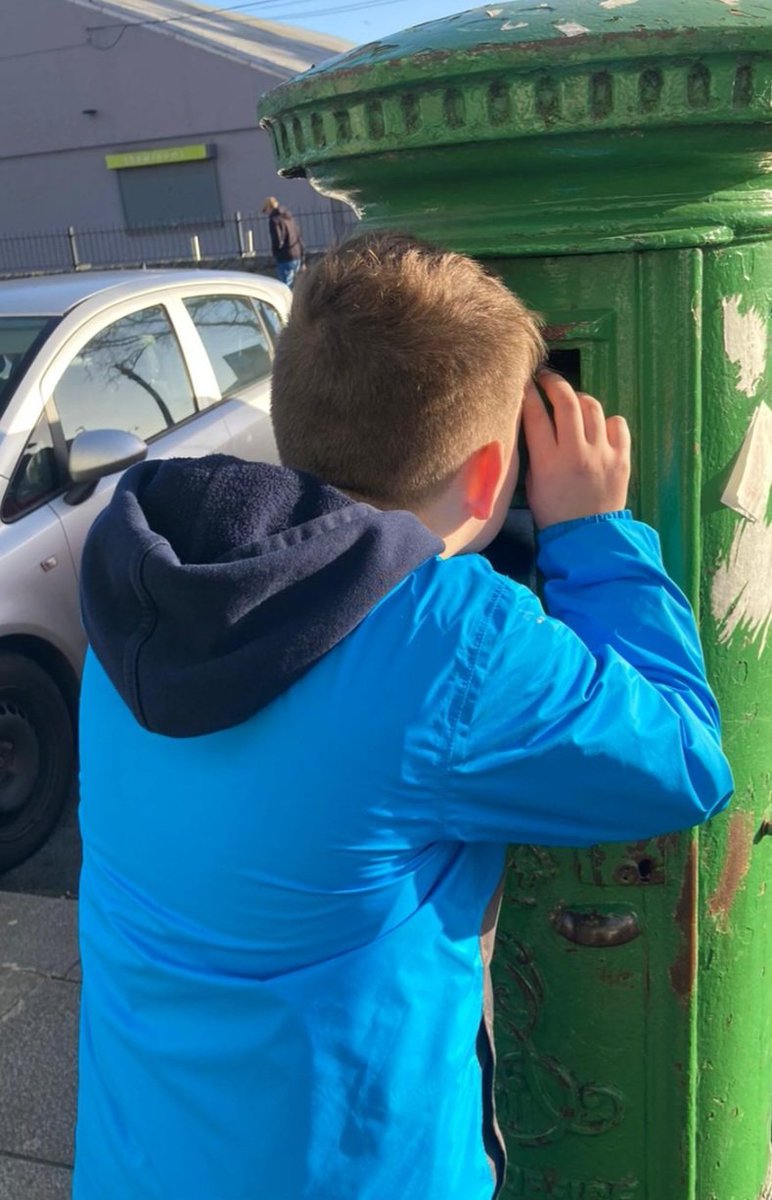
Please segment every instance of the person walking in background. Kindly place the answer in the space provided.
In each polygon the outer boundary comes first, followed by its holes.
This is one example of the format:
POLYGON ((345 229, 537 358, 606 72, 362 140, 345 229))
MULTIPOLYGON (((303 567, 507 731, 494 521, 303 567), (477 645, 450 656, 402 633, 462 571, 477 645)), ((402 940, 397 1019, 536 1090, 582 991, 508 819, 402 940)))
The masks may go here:
POLYGON ((304 254, 304 248, 299 228, 295 219, 289 210, 280 204, 275 197, 269 195, 263 203, 262 212, 268 215, 272 252, 275 261, 277 278, 291 288, 301 266, 304 254))

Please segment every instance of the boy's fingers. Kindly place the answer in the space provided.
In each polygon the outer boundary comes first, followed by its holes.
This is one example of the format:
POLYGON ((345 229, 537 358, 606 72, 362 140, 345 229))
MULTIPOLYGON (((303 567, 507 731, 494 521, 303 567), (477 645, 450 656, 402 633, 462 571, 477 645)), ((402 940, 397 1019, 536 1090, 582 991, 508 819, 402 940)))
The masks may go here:
POLYGON ((602 444, 606 439, 606 420, 602 405, 594 397, 578 391, 577 396, 581 407, 585 436, 588 443, 595 445, 602 444))
POLYGON ((631 444, 631 437, 629 427, 625 418, 619 415, 615 415, 606 419, 606 432, 609 444, 614 449, 629 455, 631 444))
POLYGON ((530 451, 554 447, 556 439, 553 425, 543 401, 535 384, 530 380, 525 389, 523 403, 523 422, 526 440, 530 451))
POLYGON ((563 377, 549 370, 539 372, 537 383, 542 387, 553 407, 558 444, 581 445, 585 440, 584 421, 579 401, 573 388, 563 377))

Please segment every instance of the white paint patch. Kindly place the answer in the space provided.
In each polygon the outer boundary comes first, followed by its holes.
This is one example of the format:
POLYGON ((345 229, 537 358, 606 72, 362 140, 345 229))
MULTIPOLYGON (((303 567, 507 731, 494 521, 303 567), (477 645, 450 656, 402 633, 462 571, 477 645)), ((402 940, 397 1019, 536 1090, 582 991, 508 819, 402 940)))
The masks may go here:
POLYGON ((721 498, 722 503, 751 521, 764 521, 772 488, 772 410, 765 402, 755 410, 736 462, 721 498))
MULTIPOLYGON (((601 0, 599 7, 610 10, 638 3, 638 0, 601 0)), ((736 0, 732 0, 733 4, 736 0)))
POLYGON ((772 527, 763 520, 756 522, 743 521, 739 522, 726 560, 719 565, 712 582, 711 607, 713 615, 719 626, 718 635, 720 643, 728 643, 737 632, 749 643, 758 643, 759 659, 765 648, 772 620, 772 527))
POLYGON ((766 318, 752 307, 745 313, 740 312, 742 297, 737 295, 722 301, 724 318, 724 349, 728 359, 739 368, 738 388, 749 397, 754 396, 766 371, 768 338, 766 318))
POLYGON ((502 31, 510 31, 522 29, 528 27, 528 22, 523 22, 513 23, 507 20, 501 27, 502 31))
POLYGON ((573 22, 555 23, 555 28, 568 37, 574 37, 591 32, 588 28, 573 22))

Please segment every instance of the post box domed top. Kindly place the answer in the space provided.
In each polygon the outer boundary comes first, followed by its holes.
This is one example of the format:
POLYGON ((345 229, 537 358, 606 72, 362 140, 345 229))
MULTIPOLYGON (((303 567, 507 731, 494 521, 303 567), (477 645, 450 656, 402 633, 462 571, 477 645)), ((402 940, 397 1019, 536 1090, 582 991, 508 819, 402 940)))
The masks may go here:
POLYGON ((262 125, 270 130, 282 175, 300 175, 312 164, 398 150, 537 136, 691 125, 772 122, 772 3, 768 0, 518 0, 499 3, 421 25, 339 56, 275 89, 261 100, 262 125))

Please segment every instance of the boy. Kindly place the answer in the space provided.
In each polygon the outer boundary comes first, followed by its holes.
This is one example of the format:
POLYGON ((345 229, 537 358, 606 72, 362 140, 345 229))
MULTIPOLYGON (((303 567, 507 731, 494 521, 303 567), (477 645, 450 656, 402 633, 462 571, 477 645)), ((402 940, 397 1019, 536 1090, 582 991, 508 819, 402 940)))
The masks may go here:
POLYGON ((625 513, 630 453, 627 425, 552 373, 540 374, 552 419, 530 380, 544 353, 537 323, 517 299, 473 261, 393 235, 370 235, 330 253, 301 281, 274 363, 273 421, 285 469, 225 459, 145 463, 129 472, 91 534, 83 565, 83 611, 92 646, 83 685, 81 938, 84 979, 75 1200, 491 1200, 501 1186, 502 1159, 488 1090, 490 1046, 484 1014, 488 955, 507 842, 577 845, 648 837, 700 822, 724 806, 732 787, 691 612, 662 568, 655 534, 625 513), (548 617, 532 593, 494 572, 478 554, 501 529, 518 472, 516 440, 520 403, 530 456, 529 499, 538 528, 548 617))

